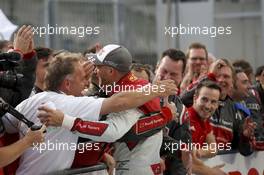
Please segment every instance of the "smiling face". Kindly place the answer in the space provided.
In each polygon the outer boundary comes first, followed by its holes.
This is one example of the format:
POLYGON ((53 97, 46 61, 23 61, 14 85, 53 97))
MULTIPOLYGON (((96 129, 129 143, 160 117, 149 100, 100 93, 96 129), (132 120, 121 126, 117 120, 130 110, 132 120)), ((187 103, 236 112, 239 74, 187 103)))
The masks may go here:
POLYGON ((245 73, 244 72, 240 72, 236 74, 235 88, 233 89, 235 90, 234 93, 235 94, 239 97, 241 98, 246 97, 250 96, 249 95, 249 91, 250 85, 249 79, 245 73))
POLYGON ((217 73, 216 77, 217 81, 221 88, 221 96, 225 98, 227 94, 228 95, 232 90, 233 86, 233 81, 232 72, 231 68, 227 66, 223 66, 217 73))
POLYGON ((218 103, 220 96, 220 92, 219 90, 206 87, 202 87, 194 96, 194 100, 193 107, 198 114, 201 118, 203 120, 205 120, 209 118, 215 111, 218 107, 218 103))

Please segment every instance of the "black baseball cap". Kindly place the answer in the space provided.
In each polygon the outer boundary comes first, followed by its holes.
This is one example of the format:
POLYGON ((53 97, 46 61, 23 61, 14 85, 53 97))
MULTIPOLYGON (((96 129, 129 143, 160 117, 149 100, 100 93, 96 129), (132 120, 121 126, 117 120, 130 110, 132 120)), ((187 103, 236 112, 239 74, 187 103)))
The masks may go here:
POLYGON ((110 44, 105 46, 96 54, 89 54, 88 59, 92 61, 96 65, 105 65, 110 66, 122 72, 128 72, 130 71, 130 67, 132 63, 132 57, 129 51, 124 47, 119 45, 114 44, 110 44))

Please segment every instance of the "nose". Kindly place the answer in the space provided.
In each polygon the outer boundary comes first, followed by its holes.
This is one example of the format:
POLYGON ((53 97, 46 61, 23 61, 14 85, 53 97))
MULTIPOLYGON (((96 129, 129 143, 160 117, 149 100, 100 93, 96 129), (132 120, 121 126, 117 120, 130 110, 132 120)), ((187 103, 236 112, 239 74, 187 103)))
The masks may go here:
POLYGON ((224 77, 220 75, 217 77, 217 81, 220 82, 224 82, 224 77))
POLYGON ((99 70, 96 66, 93 71, 94 74, 97 75, 99 71, 99 70))
POLYGON ((201 64, 201 60, 199 59, 195 59, 194 63, 197 64, 201 64))
POLYGON ((211 109, 211 104, 212 103, 208 102, 205 104, 205 108, 208 112, 209 109, 211 109))
POLYGON ((164 80, 171 79, 171 77, 169 73, 168 73, 164 75, 164 80))
POLYGON ((246 84, 247 89, 250 89, 251 87, 250 82, 249 84, 249 80, 246 84))

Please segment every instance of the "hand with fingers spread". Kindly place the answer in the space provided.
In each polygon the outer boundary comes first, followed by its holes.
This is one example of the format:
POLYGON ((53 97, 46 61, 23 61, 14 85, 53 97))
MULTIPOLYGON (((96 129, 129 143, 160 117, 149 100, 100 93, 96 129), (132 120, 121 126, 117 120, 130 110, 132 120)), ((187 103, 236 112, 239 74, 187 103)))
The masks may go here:
POLYGON ((63 121, 64 115, 64 113, 62 111, 58 110, 52 109, 46 106, 41 106, 38 108, 39 112, 38 113, 38 117, 43 124, 44 122, 46 126, 61 126, 63 121))
POLYGON ((33 132, 30 128, 27 133, 23 139, 25 140, 28 145, 28 146, 32 146, 33 144, 36 145, 40 143, 44 142, 45 135, 44 132, 46 130, 46 126, 44 125, 42 125, 41 129, 34 131, 33 132))
POLYGON ((26 54, 32 52, 34 47, 33 38, 33 33, 32 28, 31 26, 27 26, 23 25, 18 31, 15 35, 14 44, 14 49, 22 52, 22 54, 26 54))

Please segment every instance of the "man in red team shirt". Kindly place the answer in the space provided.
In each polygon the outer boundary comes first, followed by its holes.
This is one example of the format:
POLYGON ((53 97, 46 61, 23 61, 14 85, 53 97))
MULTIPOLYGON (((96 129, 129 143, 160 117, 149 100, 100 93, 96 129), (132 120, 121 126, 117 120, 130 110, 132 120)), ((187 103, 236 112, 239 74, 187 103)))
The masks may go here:
POLYGON ((194 102, 192 106, 187 109, 190 120, 190 127, 192 134, 192 143, 194 151, 193 152, 193 164, 192 168, 194 173, 202 175, 211 174, 220 175, 225 174, 219 167, 215 167, 211 168, 203 164, 198 158, 209 158, 215 156, 217 152, 216 141, 209 119, 216 110, 218 106, 220 95, 221 90, 219 86, 214 82, 208 80, 203 82, 198 85, 193 98, 194 102))
POLYGON ((211 146, 216 145, 215 135, 214 137, 212 129, 209 119, 218 107, 218 105, 220 94, 220 87, 215 83, 211 81, 206 81, 200 84, 199 84, 196 90, 194 97, 194 103, 192 107, 188 108, 188 114, 190 118, 190 126, 192 134, 192 140, 196 147, 196 153, 197 157, 206 157, 206 158, 215 156, 217 152, 216 148, 211 146), (208 147, 208 149, 201 149, 202 147, 206 147, 206 143, 208 147))

